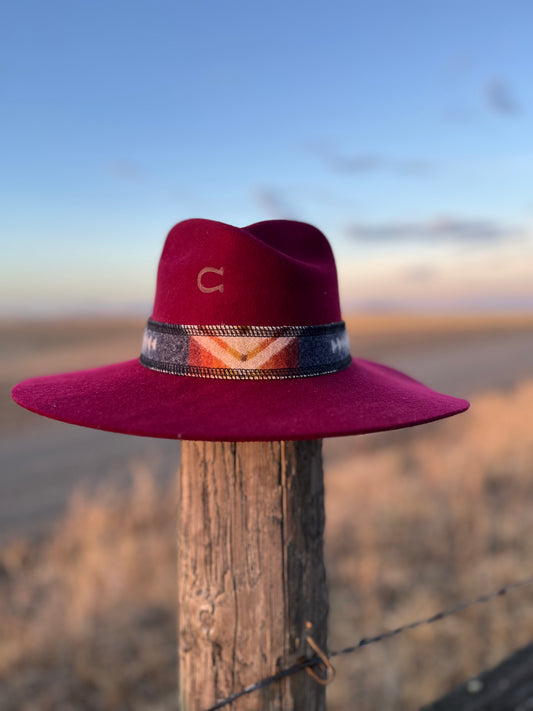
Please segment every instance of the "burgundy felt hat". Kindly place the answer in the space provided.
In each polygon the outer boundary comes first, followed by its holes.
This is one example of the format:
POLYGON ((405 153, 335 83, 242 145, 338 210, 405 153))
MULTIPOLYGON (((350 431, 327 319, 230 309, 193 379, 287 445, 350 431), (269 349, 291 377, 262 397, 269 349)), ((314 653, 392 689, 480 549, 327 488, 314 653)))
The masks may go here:
POLYGON ((17 403, 34 412, 69 423, 120 433, 175 439, 229 441, 309 439, 395 429, 443 418, 466 410, 469 402, 436 392, 404 374, 380 364, 352 357, 340 312, 335 262, 329 243, 321 231, 305 223, 281 220, 265 221, 242 228, 199 218, 178 223, 169 233, 160 260, 154 308, 145 330, 140 358, 94 369, 29 379, 14 387, 12 395, 17 403))

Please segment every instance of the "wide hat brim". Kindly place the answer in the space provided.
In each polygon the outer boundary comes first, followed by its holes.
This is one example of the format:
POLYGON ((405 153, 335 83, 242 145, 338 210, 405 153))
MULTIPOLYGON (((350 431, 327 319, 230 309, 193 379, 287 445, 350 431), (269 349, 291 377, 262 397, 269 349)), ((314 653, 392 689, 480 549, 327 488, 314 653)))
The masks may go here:
POLYGON ((161 373, 146 368, 137 359, 94 369, 29 379, 17 385, 12 392, 13 400, 28 410, 63 422, 124 434, 172 439, 218 441, 259 441, 298 440, 358 434, 402 428, 433 421, 465 411, 470 406, 466 400, 439 393, 404 374, 386 366, 362 359, 353 359, 350 367, 335 373, 311 377, 277 380, 219 380, 161 373))

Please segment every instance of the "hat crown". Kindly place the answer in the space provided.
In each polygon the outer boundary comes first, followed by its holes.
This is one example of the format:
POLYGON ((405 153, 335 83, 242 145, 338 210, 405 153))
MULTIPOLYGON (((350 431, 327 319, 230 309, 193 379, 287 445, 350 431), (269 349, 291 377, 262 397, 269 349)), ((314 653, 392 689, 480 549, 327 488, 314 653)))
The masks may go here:
POLYGON ((159 265, 156 294, 152 316, 155 321, 178 324, 211 325, 225 324, 266 326, 327 324, 340 321, 340 311, 336 270, 332 250, 325 236, 316 228, 306 223, 284 220, 265 221, 241 228, 206 219, 192 219, 176 224, 168 234, 159 265))

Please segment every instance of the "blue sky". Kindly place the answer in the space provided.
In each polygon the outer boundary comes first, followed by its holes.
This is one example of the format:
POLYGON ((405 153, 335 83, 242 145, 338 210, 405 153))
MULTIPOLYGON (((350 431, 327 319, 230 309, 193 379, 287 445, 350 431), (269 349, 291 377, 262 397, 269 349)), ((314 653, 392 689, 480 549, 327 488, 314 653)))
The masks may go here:
POLYGON ((2 121, 1 156, 2 313, 107 310, 150 306, 160 249, 171 225, 187 217, 204 217, 242 225, 268 218, 289 217, 313 223, 327 233, 337 255, 344 307, 533 308, 533 52, 531 45, 533 6, 528 0, 440 0, 292 2, 129 0, 13 0, 4 4, 0 46, 2 121))

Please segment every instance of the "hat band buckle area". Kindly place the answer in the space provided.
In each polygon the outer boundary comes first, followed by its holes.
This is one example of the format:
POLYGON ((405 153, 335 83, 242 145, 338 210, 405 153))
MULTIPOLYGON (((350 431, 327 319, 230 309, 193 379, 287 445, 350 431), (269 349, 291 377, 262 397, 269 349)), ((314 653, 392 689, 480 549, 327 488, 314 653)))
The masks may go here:
POLYGON ((333 373, 347 368, 352 360, 344 322, 321 325, 302 326, 185 325, 162 323, 149 319, 144 334, 140 363, 149 369, 168 374, 208 378, 239 380, 273 380, 309 377, 333 373))

